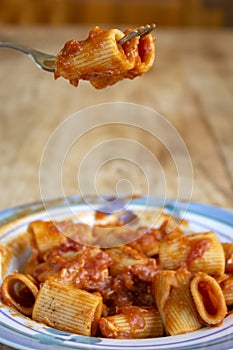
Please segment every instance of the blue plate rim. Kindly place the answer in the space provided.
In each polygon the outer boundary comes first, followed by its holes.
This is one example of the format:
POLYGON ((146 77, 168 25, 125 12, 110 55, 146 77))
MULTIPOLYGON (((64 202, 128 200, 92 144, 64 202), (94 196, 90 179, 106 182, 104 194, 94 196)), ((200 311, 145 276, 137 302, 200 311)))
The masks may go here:
MULTIPOLYGON (((179 211, 189 211, 211 219, 217 220, 228 225, 233 225, 233 209, 223 208, 212 204, 197 202, 199 201, 192 201, 176 200, 168 198, 164 199, 159 197, 152 197, 136 196, 132 198, 127 196, 120 196, 120 200, 131 200, 130 204, 137 205, 142 205, 146 201, 155 206, 161 206, 171 213, 177 214, 176 207, 178 207, 179 211)), ((65 204, 72 205, 79 205, 87 203, 85 202, 91 200, 98 201, 100 197, 91 195, 84 198, 81 196, 69 196, 61 198, 50 199, 45 201, 40 200, 17 205, 0 211, 0 227, 9 221, 12 221, 12 216, 14 213, 14 218, 17 219, 51 208, 61 207, 65 204), (26 213, 25 210, 30 208, 26 213)), ((102 197, 105 201, 114 198, 110 194, 102 197)))

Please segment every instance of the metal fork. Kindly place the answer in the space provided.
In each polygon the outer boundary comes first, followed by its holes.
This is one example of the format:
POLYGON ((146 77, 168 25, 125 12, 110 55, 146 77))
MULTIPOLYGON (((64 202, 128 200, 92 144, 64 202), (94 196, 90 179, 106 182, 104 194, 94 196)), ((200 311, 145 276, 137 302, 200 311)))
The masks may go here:
POLYGON ((142 26, 133 30, 127 34, 118 41, 118 44, 123 45, 128 41, 133 38, 138 36, 142 37, 141 38, 148 34, 154 30, 156 26, 155 24, 151 24, 151 25, 142 26))
POLYGON ((29 47, 21 45, 11 42, 0 42, 0 47, 5 48, 9 48, 17 50, 26 54, 30 57, 31 57, 35 64, 40 68, 46 71, 53 72, 55 72, 55 64, 56 56, 44 53, 29 47))
MULTIPOLYGON (((17 50, 26 54, 31 58, 38 67, 46 71, 51 72, 55 72, 55 66, 56 56, 50 54, 44 53, 29 47, 21 45, 11 42, 0 41, 0 47, 4 48, 8 48, 17 50)), ((142 26, 133 30, 121 38, 118 42, 120 45, 124 45, 125 43, 133 38, 138 36, 142 37, 148 34, 154 30, 155 28, 155 24, 150 25, 142 26)))

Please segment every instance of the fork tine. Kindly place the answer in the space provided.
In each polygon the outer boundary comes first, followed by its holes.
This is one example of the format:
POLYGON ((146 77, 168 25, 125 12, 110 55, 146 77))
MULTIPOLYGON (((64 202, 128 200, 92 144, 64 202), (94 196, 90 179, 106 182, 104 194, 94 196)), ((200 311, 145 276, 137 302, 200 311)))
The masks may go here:
POLYGON ((150 24, 152 25, 147 25, 144 27, 142 27, 142 31, 140 33, 140 37, 142 37, 148 34, 154 30, 156 26, 155 24, 150 24))
POLYGON ((138 36, 142 37, 148 34, 154 30, 156 26, 155 24, 151 24, 151 25, 142 26, 133 30, 129 33, 122 37, 118 42, 120 45, 124 45, 126 42, 135 37, 138 36))

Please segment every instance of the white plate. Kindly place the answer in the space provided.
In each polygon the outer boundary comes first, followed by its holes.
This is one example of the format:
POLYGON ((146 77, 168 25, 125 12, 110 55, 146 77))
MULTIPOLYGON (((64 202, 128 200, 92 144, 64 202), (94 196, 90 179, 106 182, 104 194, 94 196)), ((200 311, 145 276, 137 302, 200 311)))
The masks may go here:
MULTIPOLYGON (((90 337, 81 336, 60 331, 37 323, 27 318, 23 317, 8 307, 1 305, 0 312, 0 342, 19 349, 42 350, 66 349, 117 350, 147 350, 178 349, 199 349, 224 350, 233 348, 233 314, 226 317, 221 327, 206 328, 187 334, 167 337, 135 340, 118 340, 90 337)), ((0 244, 4 244, 21 233, 24 232, 29 222, 39 219, 49 219, 51 214, 53 218, 61 219, 65 217, 70 208, 75 212, 88 212, 93 215, 89 207, 95 208, 102 205, 102 200, 90 197, 87 202, 77 197, 71 197, 61 200, 50 201, 46 203, 46 212, 42 203, 35 203, 17 207, 6 210, 0 213, 0 244)), ((157 208, 164 207, 166 212, 174 214, 187 220, 191 223, 191 228, 196 231, 211 230, 215 232, 221 241, 233 242, 233 212, 212 206, 196 203, 190 203, 189 206, 184 202, 177 202, 169 200, 164 202, 159 199, 154 198, 150 198, 150 207, 157 208)), ((147 203, 147 199, 143 198, 134 198, 128 205, 127 209, 137 209, 141 210, 147 203)), ((25 259, 26 255, 22 253, 13 263, 11 268, 15 268, 15 264, 18 264, 18 259, 25 259)))

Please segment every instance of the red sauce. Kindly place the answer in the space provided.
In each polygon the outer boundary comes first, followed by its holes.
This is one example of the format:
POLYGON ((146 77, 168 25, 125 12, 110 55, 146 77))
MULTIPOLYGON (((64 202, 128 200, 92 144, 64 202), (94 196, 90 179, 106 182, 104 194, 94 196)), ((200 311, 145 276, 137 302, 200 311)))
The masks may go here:
POLYGON ((152 43, 154 42, 154 38, 153 38, 150 36, 146 36, 142 38, 141 38, 139 42, 138 47, 139 56, 141 60, 141 62, 145 62, 146 63, 150 58, 152 54, 152 43))
POLYGON ((78 41, 74 39, 69 41, 68 41, 65 45, 62 51, 63 55, 63 56, 67 56, 76 54, 79 50, 80 52, 81 47, 83 46, 82 42, 78 41))
POLYGON ((142 281, 148 282, 152 282, 153 277, 155 276, 158 270, 157 266, 156 265, 156 260, 154 259, 146 259, 146 260, 139 263, 133 265, 131 268, 132 273, 136 276, 142 281))
POLYGON ((62 281, 90 291, 99 291, 103 289, 108 282, 108 266, 110 262, 109 256, 103 251, 98 248, 84 247, 70 240, 69 240, 58 248, 51 249, 45 257, 45 261, 38 265, 35 269, 34 276, 39 282, 43 282, 48 278, 52 276, 62 281))
POLYGON ((100 34, 101 34, 106 30, 99 28, 98 26, 96 27, 91 30, 90 30, 89 34, 89 38, 91 39, 94 38, 100 34))
POLYGON ((142 227, 139 227, 137 230, 135 235, 136 239, 127 245, 129 246, 146 255, 146 256, 150 256, 158 254, 159 250, 159 243, 164 236, 163 230, 159 229, 142 227))
POLYGON ((145 327, 145 320, 142 314, 148 312, 136 306, 130 306, 132 305, 129 306, 124 306, 119 308, 117 312, 117 313, 127 315, 127 317, 130 327, 130 332, 129 336, 133 338, 134 334, 137 329, 141 329, 145 327))
POLYGON ((95 220, 102 220, 106 219, 107 214, 103 212, 99 211, 96 211, 95 214, 95 220))
POLYGON ((20 283, 16 284, 18 285, 16 287, 14 282, 12 288, 10 288, 10 293, 14 300, 16 300, 19 305, 26 307, 30 307, 34 305, 35 301, 35 299, 33 295, 29 289, 24 285, 20 283))
POLYGON ((208 250, 209 246, 209 240, 205 239, 202 239, 197 242, 192 246, 187 258, 186 263, 187 261, 187 265, 189 265, 194 261, 199 258, 203 256, 206 251, 208 250))
POLYGON ((207 280, 206 282, 202 281, 201 281, 198 285, 198 290, 202 298, 204 306, 208 314, 212 316, 216 315, 218 312, 218 302, 214 296, 214 293, 213 293, 210 285, 207 280))

